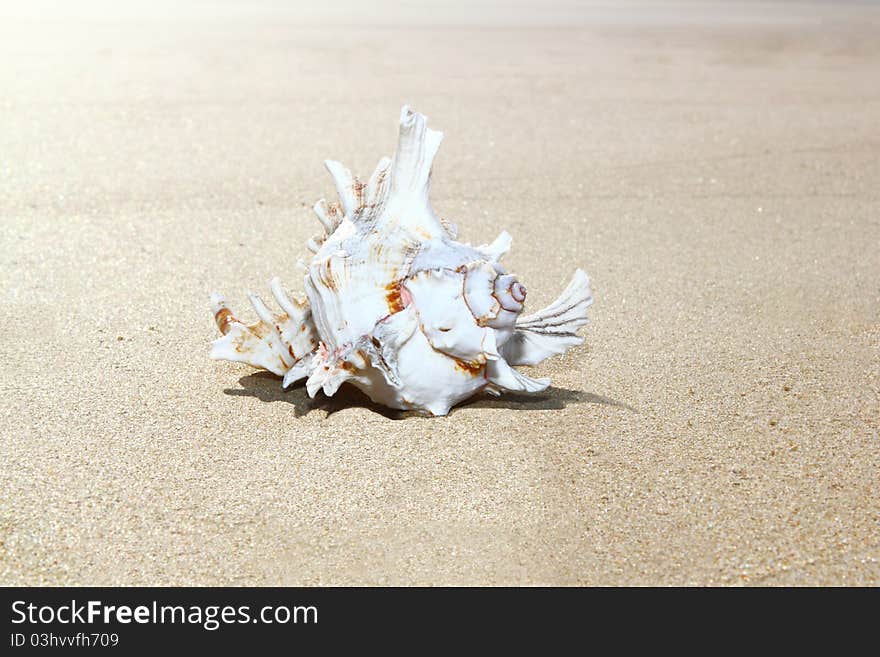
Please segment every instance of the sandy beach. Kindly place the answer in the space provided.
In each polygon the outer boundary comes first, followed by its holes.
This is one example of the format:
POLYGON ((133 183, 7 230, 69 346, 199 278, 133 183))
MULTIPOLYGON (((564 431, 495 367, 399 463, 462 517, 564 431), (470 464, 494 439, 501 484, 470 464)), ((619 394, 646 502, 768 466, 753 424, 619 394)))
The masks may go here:
POLYGON ((0 8, 0 266, 3 332, 0 395, 0 584, 152 585, 449 584, 532 585, 880 585, 880 25, 880 6, 855 3, 559 3, 541 10, 489 1, 474 11, 431 3, 386 3, 384 10, 308 8, 267 2, 129 3, 124 13, 112 3, 8 3, 0 8), (395 147, 397 114, 408 102, 446 134, 433 171, 432 202, 469 243, 485 243, 506 229, 515 240, 505 262, 529 288, 528 310, 549 304, 579 266, 591 275, 595 299, 584 345, 528 371, 554 380, 542 395, 475 399, 441 419, 386 412, 355 391, 310 401, 303 386, 284 392, 277 377, 207 357, 216 335, 207 295, 217 289, 249 320, 248 290, 263 292, 274 275, 300 293, 306 240, 319 230, 310 206, 334 190, 321 162, 334 157, 364 176, 395 147))

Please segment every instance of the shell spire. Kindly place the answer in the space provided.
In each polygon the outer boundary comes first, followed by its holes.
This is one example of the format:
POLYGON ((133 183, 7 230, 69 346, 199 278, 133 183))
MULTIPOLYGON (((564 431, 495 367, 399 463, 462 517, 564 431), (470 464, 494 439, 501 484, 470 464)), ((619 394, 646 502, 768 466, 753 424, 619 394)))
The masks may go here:
POLYGON ((382 158, 365 184, 338 161, 328 160, 324 163, 334 182, 338 202, 318 201, 313 208, 323 230, 306 244, 313 256, 305 267, 304 287, 308 301, 294 301, 274 278, 269 286, 282 312, 274 314, 257 295, 248 295, 260 321, 246 326, 233 315, 220 295, 212 295, 213 314, 223 336, 213 343, 211 357, 247 363, 282 376, 284 386, 305 378, 308 395, 332 395, 345 383, 356 386, 376 402, 393 408, 445 415, 455 404, 482 391, 496 395, 506 391, 534 393, 547 389, 550 379, 529 377, 512 366, 533 365, 583 342, 576 331, 587 322, 587 310, 592 301, 588 277, 580 268, 557 301, 539 312, 521 318, 527 289, 499 263, 513 241, 505 230, 491 243, 476 247, 456 241, 455 224, 435 216, 428 198, 432 165, 444 134, 428 128, 426 117, 405 107, 401 111, 398 144, 393 158, 382 158))

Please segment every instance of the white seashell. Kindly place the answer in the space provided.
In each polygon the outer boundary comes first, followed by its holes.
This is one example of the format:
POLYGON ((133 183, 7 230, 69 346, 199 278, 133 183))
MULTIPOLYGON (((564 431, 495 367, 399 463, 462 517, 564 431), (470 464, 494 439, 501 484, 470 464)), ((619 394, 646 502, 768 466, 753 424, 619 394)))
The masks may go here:
POLYGON ((513 369, 513 365, 533 365, 584 341, 575 331, 587 322, 586 311, 592 301, 588 277, 580 268, 556 302, 534 314, 520 318, 527 290, 498 263, 511 246, 511 236, 503 231, 491 244, 475 247, 455 241, 455 226, 436 217, 428 200, 431 165, 442 138, 441 132, 427 129, 425 116, 402 108, 398 147, 394 159, 383 158, 366 185, 336 161, 326 161, 340 200, 336 203, 319 202, 313 207, 324 230, 306 245, 314 254, 306 269, 305 291, 309 301, 292 301, 275 278, 269 286, 283 312, 274 315, 256 295, 248 295, 260 321, 247 327, 231 314, 220 295, 212 295, 213 313, 223 336, 213 343, 211 357, 247 363, 283 376, 283 386, 305 378, 308 394, 313 397, 321 390, 331 397, 344 382, 356 386, 376 402, 397 409, 426 411, 434 415, 446 415, 452 406, 481 391, 498 394, 504 391, 539 392, 549 387, 549 379, 533 379, 513 369))

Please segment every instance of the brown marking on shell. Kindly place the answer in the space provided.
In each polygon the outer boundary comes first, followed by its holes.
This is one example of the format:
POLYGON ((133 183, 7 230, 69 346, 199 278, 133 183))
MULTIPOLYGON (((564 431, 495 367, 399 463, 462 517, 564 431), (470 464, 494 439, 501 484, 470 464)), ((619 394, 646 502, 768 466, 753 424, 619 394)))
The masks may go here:
POLYGON ((444 229, 450 238, 455 239, 456 237, 456 231, 453 227, 453 223, 442 217, 439 217, 439 221, 441 225, 444 229))
POLYGON ((378 203, 382 196, 383 187, 388 173, 388 168, 381 171, 378 175, 375 182, 375 195, 374 202, 370 207, 375 207, 378 203))
POLYGON ((334 291, 338 289, 337 282, 332 271, 332 258, 327 258, 320 270, 320 277, 325 286, 329 289, 334 291))
POLYGON ((231 323, 239 322, 238 321, 229 309, 224 306, 219 308, 219 310, 214 314, 215 321, 221 334, 225 335, 229 332, 231 323))
POLYGON ((262 322, 257 323, 247 327, 249 331, 261 339, 266 336, 269 332, 269 328, 262 322))
POLYGON ((348 372, 355 372, 356 368, 354 364, 348 361, 343 361, 340 366, 342 369, 348 372))
POLYGON ((405 308, 405 305, 401 295, 400 281, 394 281, 386 286, 386 300, 389 310, 389 314, 394 314, 401 311, 405 308))
POLYGON ((288 351, 290 355, 295 361, 297 360, 297 356, 296 356, 293 348, 292 345, 288 345, 288 351))
POLYGON ((466 361, 458 358, 454 358, 456 369, 457 369, 471 376, 475 377, 480 375, 485 365, 485 362, 475 361, 466 361))
POLYGON ((352 185, 352 191, 356 201, 355 206, 355 211, 361 211, 365 206, 365 196, 364 192, 367 185, 358 179, 354 178, 352 185))
POLYGON ((362 369, 367 367, 370 365, 371 361, 367 353, 360 349, 356 351, 356 355, 359 357, 360 361, 359 367, 362 369))

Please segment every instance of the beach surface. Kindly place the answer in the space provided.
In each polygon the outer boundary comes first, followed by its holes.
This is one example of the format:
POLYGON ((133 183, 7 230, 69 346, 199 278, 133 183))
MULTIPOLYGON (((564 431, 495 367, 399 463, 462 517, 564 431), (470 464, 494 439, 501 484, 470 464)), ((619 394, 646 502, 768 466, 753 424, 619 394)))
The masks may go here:
POLYGON ((538 11, 516 4, 387 3, 379 8, 306 8, 265 1, 178 3, 11 3, 0 8, 0 354, 0 584, 155 585, 441 584, 544 585, 653 584, 880 585, 880 15, 877 5, 796 3, 556 3, 538 11), (479 245, 507 229, 515 240, 505 262, 529 289, 527 311, 549 304, 579 266, 591 275, 595 299, 584 345, 528 371, 554 380, 552 389, 535 397, 479 398, 438 419, 383 411, 354 390, 311 401, 301 386, 285 393, 276 377, 207 357, 216 335, 207 295, 220 290, 243 319, 254 319, 245 292, 267 293, 271 276, 301 294, 305 241, 320 229, 310 206, 335 192, 322 160, 336 158, 363 176, 395 148, 398 111, 406 102, 446 135, 433 169, 432 201, 439 214, 458 223, 462 239, 479 245))

